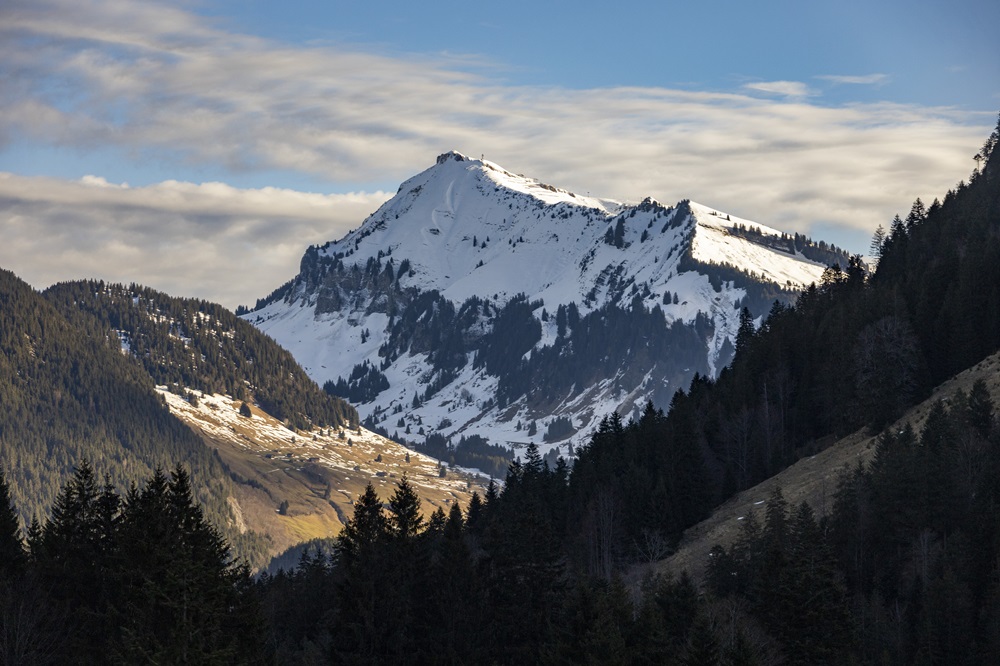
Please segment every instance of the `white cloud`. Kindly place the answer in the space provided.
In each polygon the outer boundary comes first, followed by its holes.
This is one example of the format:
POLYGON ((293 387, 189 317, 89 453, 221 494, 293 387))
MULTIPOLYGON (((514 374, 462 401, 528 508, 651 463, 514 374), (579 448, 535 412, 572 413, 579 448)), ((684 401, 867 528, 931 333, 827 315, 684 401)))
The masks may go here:
POLYGON ((269 188, 253 190, 239 189, 220 183, 197 184, 171 181, 140 188, 117 185, 92 175, 75 181, 0 173, 0 224, 4 241, 0 246, 0 264, 40 289, 59 281, 93 277, 118 282, 140 282, 175 295, 202 297, 228 305, 251 304, 291 277, 305 248, 344 234, 388 198, 387 192, 324 195, 269 188))
MULTIPOLYGON (((860 104, 831 108, 812 103, 808 86, 795 80, 748 83, 740 94, 645 88, 568 89, 510 86, 487 77, 484 69, 462 72, 460 62, 404 59, 316 46, 291 46, 217 29, 193 14, 155 3, 118 0, 8 0, 0 26, 0 161, 4 138, 59 151, 117 150, 123 160, 152 161, 176 168, 180 179, 192 165, 233 172, 267 170, 301 173, 333 183, 398 182, 431 165, 436 155, 450 149, 486 157, 508 168, 565 188, 613 198, 636 200, 648 195, 667 203, 686 197, 790 231, 809 232, 816 224, 871 231, 919 196, 929 200, 944 193, 974 167, 970 159, 992 127, 996 114, 889 104, 860 104)), ((238 190, 228 185, 167 182, 140 189, 102 182, 100 172, 83 183, 7 175, 0 182, 0 263, 42 287, 54 280, 96 275, 110 279, 144 282, 180 295, 199 295, 231 305, 256 299, 293 275, 306 245, 336 238, 363 219, 385 195, 378 193, 328 197, 274 189, 238 190)), ((877 74, 854 79, 877 85, 877 74)))

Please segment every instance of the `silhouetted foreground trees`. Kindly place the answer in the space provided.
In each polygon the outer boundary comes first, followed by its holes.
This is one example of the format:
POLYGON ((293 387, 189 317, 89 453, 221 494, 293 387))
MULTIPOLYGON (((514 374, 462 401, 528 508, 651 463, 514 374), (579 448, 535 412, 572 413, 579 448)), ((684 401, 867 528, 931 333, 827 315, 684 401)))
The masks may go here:
MULTIPOLYGON (((640 518, 622 514, 605 493, 580 506, 563 464, 551 470, 532 448, 511 466, 502 492, 492 486, 483 500, 477 494, 465 512, 456 503, 424 520, 410 482, 404 479, 385 504, 369 485, 331 555, 305 553, 294 571, 261 577, 258 585, 277 663, 357 663, 890 664, 1000 664, 1000 433, 984 383, 933 409, 919 436, 910 428, 881 436, 871 465, 843 471, 830 514, 819 519, 808 505, 789 506, 778 488, 760 516, 747 515, 736 544, 713 549, 703 590, 690 579, 652 576, 627 588, 618 576, 625 552, 615 549, 625 525, 640 518)), ((617 425, 612 418, 605 433, 651 426, 617 425)))
POLYGON ((275 663, 454 664, 701 663, 706 649, 727 658, 748 649, 764 655, 779 654, 779 645, 739 609, 704 603, 691 579, 647 578, 638 596, 616 577, 589 576, 589 553, 577 553, 577 542, 568 536, 570 498, 567 471, 563 462, 549 469, 533 446, 525 456, 511 465, 502 491, 491 485, 483 499, 476 493, 465 511, 457 503, 423 518, 411 482, 404 478, 386 503, 370 487, 356 500, 354 514, 330 557, 319 550, 304 553, 295 571, 260 576, 258 583, 275 663), (740 641, 717 636, 725 625, 740 641))
POLYGON ((84 460, 56 498, 49 520, 43 525, 33 521, 23 543, 4 476, 0 478, 0 664, 266 663, 261 637, 263 625, 248 569, 231 560, 227 543, 207 521, 193 499, 188 475, 180 466, 168 476, 158 469, 141 489, 133 485, 122 498, 108 482, 99 483, 90 464, 84 460))
MULTIPOLYGON (((32 524, 23 543, 5 481, 0 479, 0 663, 445 663, 802 664, 995 664, 1000 658, 1000 433, 987 387, 981 382, 931 411, 919 435, 910 428, 880 436, 871 465, 843 471, 830 514, 819 520, 808 505, 790 507, 777 489, 760 516, 748 515, 734 545, 713 550, 703 591, 688 577, 653 576, 627 587, 618 576, 625 554, 614 547, 629 520, 600 492, 580 506, 564 463, 550 469, 533 447, 511 465, 502 490, 492 486, 463 510, 457 503, 424 516, 412 482, 404 477, 385 501, 369 486, 355 502, 354 514, 331 551, 306 550, 295 569, 251 580, 248 570, 231 560, 227 546, 193 503, 185 470, 159 472, 121 497, 84 462, 59 494, 46 525, 32 524)), ((648 409, 644 424, 608 422, 605 434, 649 427, 663 415, 648 409)))

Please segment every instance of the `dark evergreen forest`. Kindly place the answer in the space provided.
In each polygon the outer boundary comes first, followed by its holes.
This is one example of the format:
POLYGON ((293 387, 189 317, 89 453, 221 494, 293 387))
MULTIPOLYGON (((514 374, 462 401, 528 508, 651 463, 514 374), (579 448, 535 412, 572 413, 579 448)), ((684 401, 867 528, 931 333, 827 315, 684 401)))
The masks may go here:
POLYGON ((156 467, 184 463, 195 479, 196 495, 216 524, 226 525, 225 495, 230 494, 229 479, 221 463, 195 434, 170 414, 165 404, 155 393, 153 380, 138 364, 121 353, 117 336, 109 336, 106 330, 85 334, 49 301, 11 273, 0 270, 0 441, 0 452, 23 523, 35 517, 43 518, 52 505, 61 484, 85 456, 100 466, 118 488, 126 488, 130 481, 149 475, 156 467))
POLYGON ((116 492, 108 476, 102 483, 90 463, 84 459, 55 499, 49 519, 42 524, 33 520, 22 543, 5 478, 0 471, 0 664, 268 663, 262 642, 263 621, 248 568, 233 562, 228 544, 206 518, 193 496, 190 478, 181 466, 168 475, 158 467, 140 488, 132 483, 124 497, 116 492))
POLYGON ((876 245, 880 264, 870 277, 857 258, 831 269, 793 305, 776 305, 759 331, 745 312, 732 365, 714 381, 701 377, 673 396, 668 413, 651 405, 635 420, 610 414, 580 453, 572 472, 563 460, 549 466, 534 447, 510 464, 503 487, 491 486, 485 496, 424 516, 413 488, 404 477, 388 499, 369 486, 331 552, 305 550, 296 568, 251 580, 195 506, 184 469, 154 475, 121 498, 84 462, 54 501, 50 519, 21 535, 5 485, 0 486, 0 584, 4 655, 30 654, 37 663, 108 661, 265 663, 936 664, 1000 664, 1000 425, 984 383, 933 409, 921 431, 885 428, 944 379, 1000 349, 1000 177, 1000 123, 980 154, 982 170, 928 207, 918 200, 876 245), (736 544, 714 549, 704 585, 683 575, 649 575, 640 583, 626 578, 637 564, 662 560, 682 533, 733 493, 761 481, 841 434, 862 428, 880 434, 872 464, 841 473, 831 513, 819 518, 807 504, 791 508, 776 490, 761 516, 749 517, 736 544), (14 622, 25 607, 46 609, 27 625, 14 622))

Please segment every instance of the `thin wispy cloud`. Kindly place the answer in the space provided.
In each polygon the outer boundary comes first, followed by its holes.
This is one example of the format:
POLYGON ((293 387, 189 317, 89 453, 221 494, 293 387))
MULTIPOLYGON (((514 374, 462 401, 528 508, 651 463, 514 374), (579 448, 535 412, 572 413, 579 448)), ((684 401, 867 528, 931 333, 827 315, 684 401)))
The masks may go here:
MULTIPOLYGON (((295 46, 228 32, 176 7, 119 0, 9 0, 0 23, 0 140, 69 151, 114 150, 125 158, 176 166, 180 179, 193 164, 232 174, 260 171, 295 173, 330 183, 330 191, 374 181, 393 185, 431 165, 438 154, 454 148, 565 188, 630 201, 652 196, 667 203, 687 197, 791 231, 809 232, 815 223, 870 231, 919 197, 937 197, 975 166, 969 160, 996 118, 949 109, 881 104, 823 107, 804 82, 782 81, 748 83, 737 93, 680 91, 662 88, 570 89, 510 86, 489 77, 488 68, 460 67, 452 58, 415 60, 321 46, 295 46)), ((0 263, 43 287, 54 279, 98 275, 120 262, 119 279, 145 281, 182 295, 200 295, 233 305, 254 300, 293 275, 305 245, 336 238, 363 220, 387 195, 376 193, 326 199, 285 190, 239 189, 222 184, 162 183, 140 189, 100 184, 98 172, 88 183, 8 175, 0 180, 0 263), (239 270, 251 264, 253 276, 239 270)), ((16 171, 16 164, 0 163, 0 169, 16 171)))
POLYGON ((816 93, 808 87, 805 83, 796 81, 788 81, 781 80, 777 81, 755 82, 745 84, 743 88, 748 91, 763 93, 794 98, 800 98, 812 96, 816 93))
POLYGON ((835 84, 864 85, 872 85, 877 86, 885 84, 889 81, 889 76, 882 73, 875 73, 866 75, 822 75, 815 77, 835 84))

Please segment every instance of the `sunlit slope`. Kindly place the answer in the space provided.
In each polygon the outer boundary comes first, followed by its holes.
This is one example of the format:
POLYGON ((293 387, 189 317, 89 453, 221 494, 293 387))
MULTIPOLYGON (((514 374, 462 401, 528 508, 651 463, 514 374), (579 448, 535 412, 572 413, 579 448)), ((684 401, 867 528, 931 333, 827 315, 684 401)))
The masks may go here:
POLYGON ((438 461, 405 448, 364 428, 352 429, 325 428, 306 431, 292 429, 256 407, 250 407, 251 416, 240 414, 241 402, 226 396, 195 393, 192 401, 160 388, 172 412, 205 440, 231 471, 234 491, 229 502, 239 530, 260 532, 269 536, 268 554, 278 554, 293 545, 314 538, 335 536, 353 513, 353 502, 370 482, 386 502, 405 473, 422 499, 425 518, 439 506, 446 509, 456 501, 466 508, 474 490, 483 495, 487 480, 459 470, 447 469, 442 473, 438 461))

